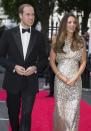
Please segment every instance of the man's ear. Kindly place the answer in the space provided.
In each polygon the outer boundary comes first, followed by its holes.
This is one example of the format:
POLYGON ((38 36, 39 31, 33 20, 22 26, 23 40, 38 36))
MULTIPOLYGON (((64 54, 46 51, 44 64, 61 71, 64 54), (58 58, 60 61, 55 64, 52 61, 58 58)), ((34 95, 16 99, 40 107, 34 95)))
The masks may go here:
POLYGON ((22 18, 22 14, 20 12, 19 15, 20 21, 22 18))

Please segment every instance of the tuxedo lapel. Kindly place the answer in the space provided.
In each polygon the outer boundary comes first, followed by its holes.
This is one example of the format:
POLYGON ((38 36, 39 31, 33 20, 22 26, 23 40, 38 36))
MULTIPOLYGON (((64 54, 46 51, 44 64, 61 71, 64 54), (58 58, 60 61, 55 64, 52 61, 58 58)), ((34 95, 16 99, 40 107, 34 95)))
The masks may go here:
POLYGON ((15 30, 13 35, 15 40, 15 42, 17 46, 22 57, 23 57, 23 51, 21 39, 20 31, 19 27, 16 27, 16 30, 15 30))
POLYGON ((36 43, 35 40, 36 40, 36 36, 34 32, 35 31, 31 29, 31 34, 29 43, 26 56, 25 61, 27 59, 31 52, 33 48, 35 43, 36 43))

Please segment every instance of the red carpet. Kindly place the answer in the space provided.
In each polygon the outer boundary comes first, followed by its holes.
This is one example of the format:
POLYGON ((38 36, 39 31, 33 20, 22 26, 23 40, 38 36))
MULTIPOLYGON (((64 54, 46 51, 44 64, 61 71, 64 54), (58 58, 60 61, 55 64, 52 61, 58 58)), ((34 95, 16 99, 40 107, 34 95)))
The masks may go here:
MULTIPOLYGON (((45 97, 49 94, 48 93, 47 91, 42 91, 38 93, 34 107, 33 111, 32 124, 32 131, 53 131, 53 115, 54 101, 53 97, 49 98, 50 97, 45 97)), ((91 131, 91 106, 86 103, 87 102, 81 101, 80 119, 79 127, 79 131, 91 131)), ((0 100, 4 100, 6 99, 6 95, 5 91, 0 91, 0 100)))

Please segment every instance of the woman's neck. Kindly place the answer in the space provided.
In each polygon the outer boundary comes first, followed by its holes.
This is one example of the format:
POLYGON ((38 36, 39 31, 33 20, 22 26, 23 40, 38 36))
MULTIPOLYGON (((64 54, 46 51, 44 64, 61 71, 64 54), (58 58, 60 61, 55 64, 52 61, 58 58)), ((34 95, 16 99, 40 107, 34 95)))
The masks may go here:
POLYGON ((73 37, 73 34, 67 34, 66 40, 71 41, 72 41, 73 37))

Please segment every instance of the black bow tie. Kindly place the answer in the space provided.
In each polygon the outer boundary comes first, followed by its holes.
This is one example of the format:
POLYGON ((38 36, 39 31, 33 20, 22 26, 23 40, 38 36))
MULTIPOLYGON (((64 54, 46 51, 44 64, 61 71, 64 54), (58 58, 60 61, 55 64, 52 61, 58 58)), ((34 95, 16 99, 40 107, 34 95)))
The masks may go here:
POLYGON ((26 29, 22 29, 22 33, 29 32, 30 34, 30 28, 26 29))

